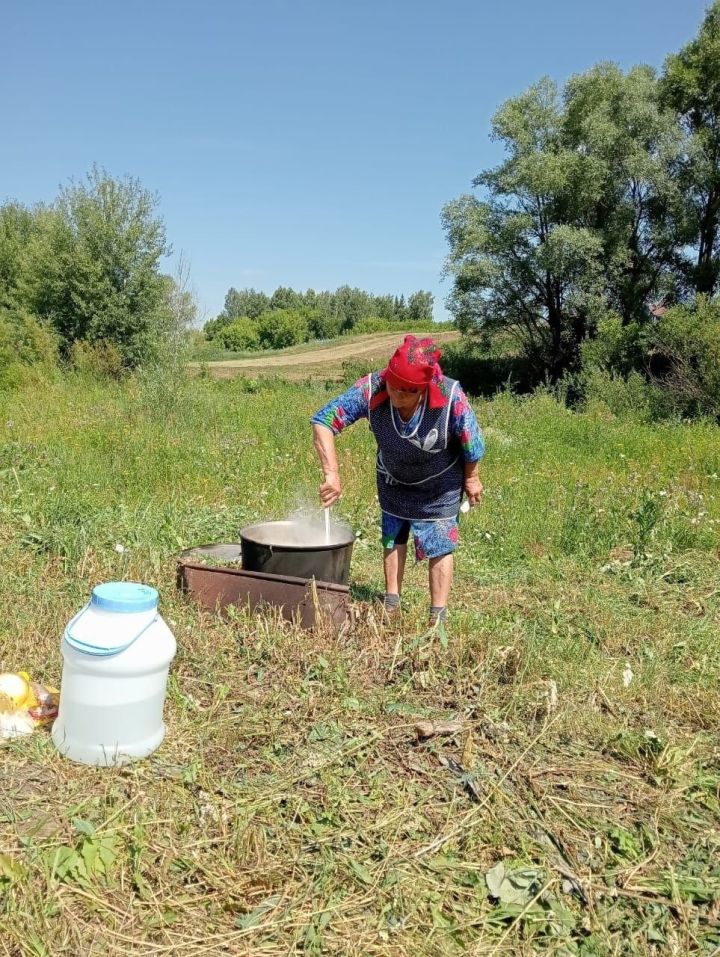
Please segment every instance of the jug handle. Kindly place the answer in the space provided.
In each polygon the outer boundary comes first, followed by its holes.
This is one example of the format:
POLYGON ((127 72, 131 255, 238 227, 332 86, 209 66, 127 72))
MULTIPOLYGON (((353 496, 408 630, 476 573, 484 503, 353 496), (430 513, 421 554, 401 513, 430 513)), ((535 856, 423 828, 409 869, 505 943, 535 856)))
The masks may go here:
MULTIPOLYGON (((81 645, 84 643, 72 635, 71 629, 80 619, 90 607, 90 603, 87 603, 74 617, 65 629, 65 637, 71 641, 81 645)), ((159 614, 155 614, 155 616, 141 629, 137 633, 121 650, 123 651, 130 647, 133 643, 159 619, 159 614)))
POLYGON ((88 602, 73 618, 70 622, 66 627, 65 631, 66 635, 72 637, 71 631, 72 627, 76 624, 90 607, 90 603, 88 602))

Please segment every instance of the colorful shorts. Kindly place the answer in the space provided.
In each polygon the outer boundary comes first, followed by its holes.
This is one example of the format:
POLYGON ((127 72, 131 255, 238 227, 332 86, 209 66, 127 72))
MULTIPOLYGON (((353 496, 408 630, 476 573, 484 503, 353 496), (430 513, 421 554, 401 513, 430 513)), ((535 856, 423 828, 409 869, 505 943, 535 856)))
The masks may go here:
POLYGON ((384 548, 389 549, 408 543, 410 533, 412 532, 417 562, 429 558, 436 558, 453 552, 457 547, 459 539, 458 522, 457 517, 428 521, 412 521, 395 517, 382 511, 382 543, 384 548))

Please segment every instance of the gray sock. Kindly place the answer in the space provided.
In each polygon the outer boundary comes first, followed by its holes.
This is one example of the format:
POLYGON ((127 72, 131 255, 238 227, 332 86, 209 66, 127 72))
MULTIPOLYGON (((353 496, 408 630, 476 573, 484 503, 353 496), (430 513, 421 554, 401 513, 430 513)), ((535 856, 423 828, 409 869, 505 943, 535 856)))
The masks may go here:
POLYGON ((384 597, 383 603, 385 610, 394 610, 399 608, 400 602, 400 595, 392 593, 386 593, 384 597))
POLYGON ((444 622, 447 621, 447 606, 431 606, 429 614, 430 621, 440 621, 444 622))

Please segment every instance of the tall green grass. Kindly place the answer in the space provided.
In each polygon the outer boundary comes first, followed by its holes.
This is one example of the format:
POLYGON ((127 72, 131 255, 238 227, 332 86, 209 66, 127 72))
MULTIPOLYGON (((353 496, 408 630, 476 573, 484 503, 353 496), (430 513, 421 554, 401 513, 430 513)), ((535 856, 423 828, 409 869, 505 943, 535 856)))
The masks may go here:
POLYGON ((718 428, 706 423, 653 425, 612 416, 603 405, 575 414, 544 393, 524 399, 504 395, 475 405, 487 438, 484 503, 462 520, 449 643, 425 638, 426 568, 410 566, 399 630, 386 631, 368 601, 382 585, 372 437, 361 423, 338 440, 345 495, 336 510, 358 533, 353 563, 356 624, 342 636, 304 634, 267 616, 220 618, 197 609, 174 591, 175 556, 186 546, 235 538, 242 524, 315 506, 319 476, 310 436, 309 415, 329 398, 322 386, 146 376, 111 385, 77 374, 0 394, 0 670, 24 668, 50 683, 60 681, 59 641, 63 626, 97 581, 128 576, 156 584, 179 643, 167 708, 168 738, 156 757, 125 772, 77 769, 57 756, 43 731, 0 752, 6 790, 0 806, 0 947, 13 954, 290 954, 607 954, 714 953, 713 902, 720 897, 716 858, 720 769, 717 762, 720 473, 718 428), (483 874, 500 861, 538 871, 537 899, 514 910, 489 896, 483 874), (418 745, 411 726, 415 717, 461 717, 463 733, 418 745), (563 891, 563 869, 579 876, 586 897, 563 891), (101 844, 111 864, 87 872, 72 858, 96 860, 101 844))

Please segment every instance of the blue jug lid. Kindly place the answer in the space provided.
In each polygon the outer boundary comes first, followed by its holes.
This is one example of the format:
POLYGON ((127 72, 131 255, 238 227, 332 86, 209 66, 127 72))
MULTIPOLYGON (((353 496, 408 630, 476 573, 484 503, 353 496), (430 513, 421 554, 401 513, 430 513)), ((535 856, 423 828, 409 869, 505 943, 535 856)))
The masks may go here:
POLYGON ((95 586, 92 591, 91 604, 95 607, 110 611, 121 613, 131 613, 151 610, 157 608, 159 597, 158 592, 155 588, 140 583, 130 582, 110 582, 95 586))

